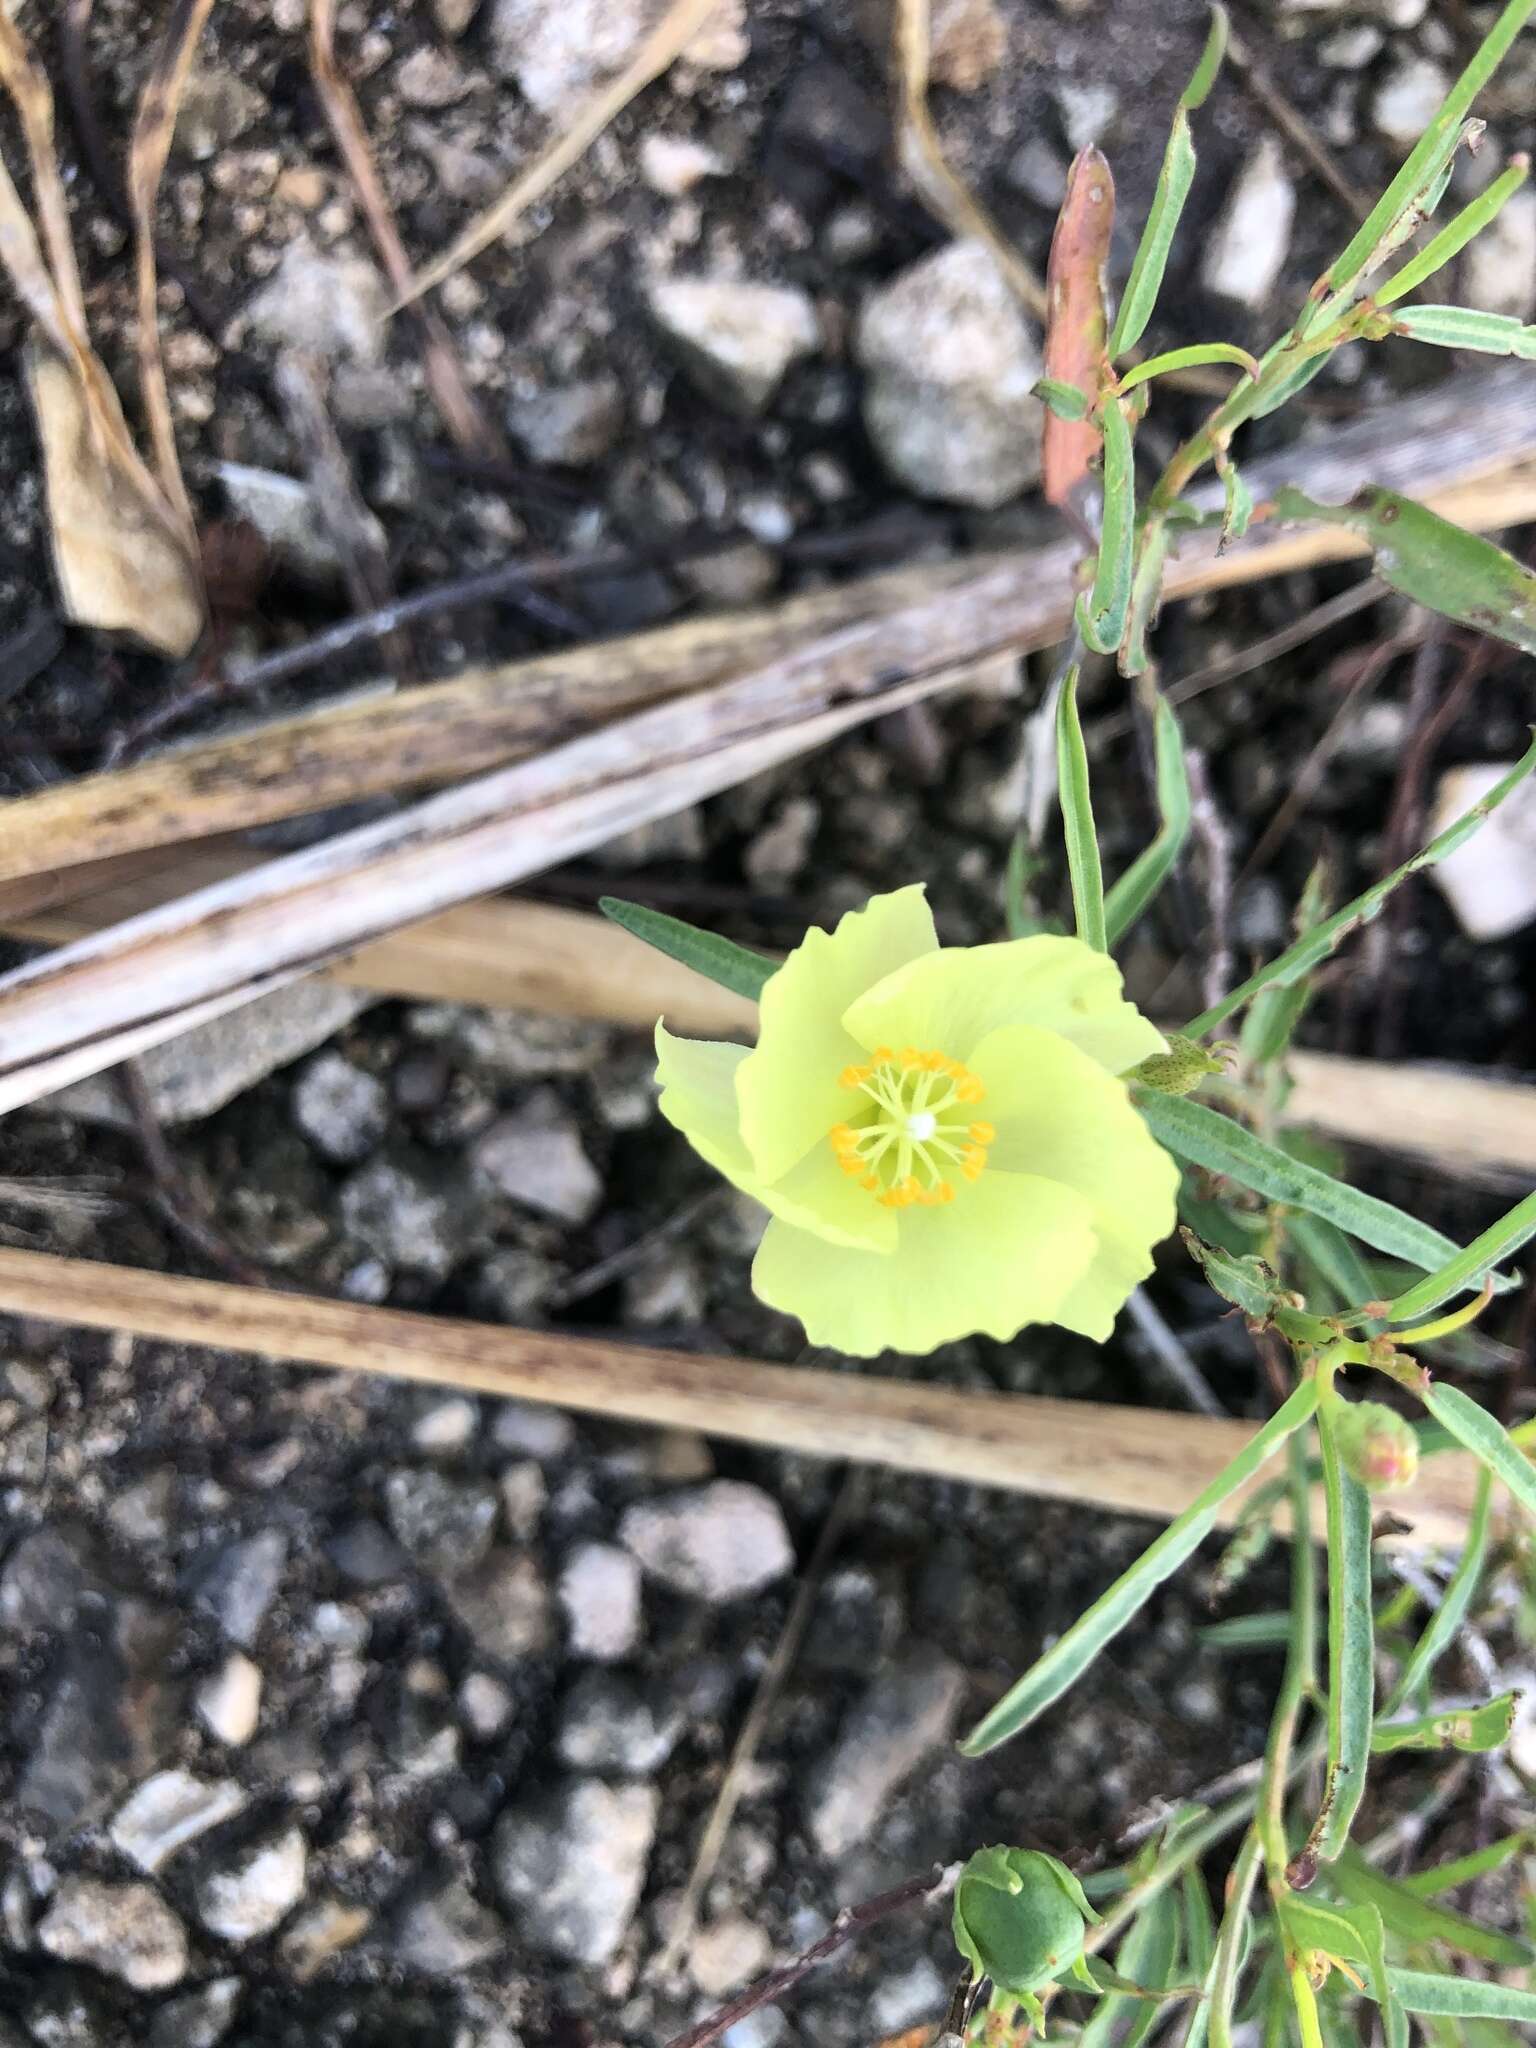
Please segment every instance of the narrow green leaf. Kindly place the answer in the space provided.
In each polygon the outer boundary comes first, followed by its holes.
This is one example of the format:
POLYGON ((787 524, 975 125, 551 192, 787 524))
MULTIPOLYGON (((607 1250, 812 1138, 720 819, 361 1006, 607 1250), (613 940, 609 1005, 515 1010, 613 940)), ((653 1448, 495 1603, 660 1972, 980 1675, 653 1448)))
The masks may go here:
POLYGON ((1449 1710, 1404 1721, 1377 1723, 1371 1739, 1371 1754, 1388 1754, 1401 1750, 1455 1750, 1468 1753, 1484 1753, 1502 1747, 1508 1740, 1521 1694, 1511 1690, 1473 1708, 1449 1710))
POLYGON ((1446 830, 1403 865, 1305 934, 1290 948, 1184 1027, 1186 1035, 1199 1036, 1213 1029, 1263 989, 1292 984, 1328 958, 1348 935, 1374 918, 1397 887, 1412 874, 1443 859, 1472 836, 1484 821, 1536 768, 1536 743, 1535 739, 1520 760, 1501 781, 1446 830))
POLYGON ((1387 1319, 1395 1323, 1413 1322, 1458 1292, 1481 1287, 1488 1271, 1506 1256, 1536 1236, 1536 1192, 1530 1194, 1476 1238, 1456 1258, 1391 1301, 1387 1319))
POLYGON ((1536 1991, 1519 1990, 1496 1982, 1484 1982, 1426 1972, 1395 1969, 1390 1972, 1394 1992, 1409 2013, 1465 2019, 1499 2019, 1528 2024, 1536 2023, 1536 1991))
POLYGON ((1179 106, 1186 111, 1193 112, 1203 106, 1215 84, 1228 45, 1230 22, 1227 10, 1220 0, 1212 0, 1207 37, 1197 64, 1180 98, 1179 106))
MULTIPOLYGON (((1298 1252, 1309 1260, 1336 1295, 1339 1307, 1378 1297, 1375 1278, 1351 1241, 1335 1226, 1314 1215, 1294 1214, 1286 1219, 1286 1233, 1298 1252)), ((1326 1313, 1325 1309, 1309 1301, 1308 1306, 1318 1313, 1326 1313)), ((1373 1323, 1369 1326, 1374 1330, 1380 1325, 1373 1323)))
POLYGON ((1416 1895, 1410 1888, 1371 1865, 1353 1848, 1329 1871, 1329 1882, 1352 1903, 1375 1905, 1389 1933, 1414 1946, 1436 1941, 1463 1953, 1501 1966, 1518 1967, 1536 1960, 1536 1952, 1519 1939, 1481 1925, 1416 1895))
POLYGON ((1032 386, 1032 393, 1061 419, 1074 422, 1086 418, 1091 402, 1089 396, 1076 386, 1059 379, 1043 377, 1032 386))
POLYGON ((1285 1610, 1234 1617, 1196 1629, 1197 1637, 1208 1649, 1233 1651, 1266 1650, 1287 1647, 1290 1639, 1290 1615, 1285 1610))
POLYGON ((1536 361, 1536 326, 1525 324, 1516 317, 1445 305, 1422 305, 1403 308, 1393 319, 1392 332, 1423 344, 1536 361))
MULTIPOLYGON (((1329 282, 1335 290, 1347 287, 1390 255, 1392 231, 1405 219, 1432 211, 1431 195, 1454 156, 1461 122, 1507 52, 1514 39, 1536 9, 1536 0, 1510 0, 1385 192, 1329 272, 1329 282)), ((1413 218, 1410 234, 1419 222, 1413 218)))
POLYGON ((1108 946, 1114 947, 1148 909, 1174 870, 1189 833, 1192 809, 1185 754, 1177 718, 1163 696, 1157 695, 1154 716, 1155 781, 1160 824, 1155 838, 1109 889, 1104 901, 1108 946))
POLYGON ((1182 104, 1175 113, 1154 195, 1110 339, 1109 354, 1112 362, 1137 344, 1145 330, 1160 294, 1170 250, 1194 177, 1196 158, 1190 135, 1188 114, 1182 104))
POLYGON ((1362 1963, 1367 1960, 1366 1944, 1357 1925, 1339 1909, 1292 1892, 1280 1893, 1278 1914, 1289 1943, 1300 1949, 1316 1950, 1362 1963))
POLYGON ((1180 347, 1147 358, 1127 371, 1118 381, 1122 395, 1164 373, 1213 364, 1233 364, 1256 382, 1260 372, 1259 361, 1249 352, 1233 344, 1209 343, 1180 347))
POLYGON ((1181 1883, 1181 1900, 1184 1925, 1184 1955, 1186 1968, 1203 1981, 1214 1959, 1216 1939, 1216 1924, 1208 1888, 1203 1875, 1197 1866, 1184 1871, 1181 1883))
MULTIPOLYGON (((1154 1994, 1164 1992, 1174 1982, 1179 1924, 1178 1899, 1171 1888, 1158 1894, 1137 1918, 1121 1944, 1115 1958, 1115 1976, 1154 1994)), ((1156 1999, 1139 1999, 1114 1990, 1101 1999, 1078 2036, 1078 2048, 1108 2048, 1128 2014, 1131 2020, 1116 2048, 1138 2048, 1159 2020, 1160 2009, 1156 1999)))
POLYGON ((601 897, 598 906, 603 915, 655 949, 689 967, 736 994, 756 1000, 779 963, 676 918, 622 899, 601 897))
POLYGON ((1376 306, 1388 307, 1425 282, 1459 254, 1466 245, 1493 220, 1511 195, 1525 182, 1530 172, 1527 160, 1518 156, 1490 185, 1450 221, 1399 271, 1372 294, 1376 306))
POLYGON ((1536 575, 1504 550, 1396 492, 1369 485, 1343 506, 1322 505, 1289 485, 1275 493, 1276 514, 1283 519, 1319 520, 1363 534, 1372 546, 1375 571, 1382 581, 1434 612, 1504 640, 1526 652, 1536 654, 1536 575))
POLYGON ((1144 673, 1150 664, 1148 638, 1160 610, 1164 569, 1170 538, 1167 521, 1155 517, 1144 526, 1132 580, 1131 597, 1119 652, 1118 667, 1123 676, 1133 678, 1144 673))
POLYGON ((1324 369, 1330 359, 1331 351, 1320 350, 1312 353, 1301 355, 1289 371, 1271 385, 1266 378, 1264 395, 1256 397, 1251 405, 1241 409, 1242 419, 1261 419, 1284 407, 1324 369))
POLYGON ((1077 704, 1078 665, 1074 664, 1067 672, 1057 705, 1058 786, 1078 937, 1099 952, 1108 952, 1101 864, 1092 808, 1087 756, 1077 704))
POLYGON ((1319 1215, 1373 1247, 1425 1269, 1445 1261, 1448 1242, 1441 1234, 1400 1210, 1291 1157, 1222 1114, 1190 1099, 1138 1093, 1136 1103, 1153 1136, 1177 1157, 1238 1182, 1270 1200, 1319 1215))
POLYGON ((1370 1496, 1344 1465, 1337 1437, 1338 1401, 1330 1395, 1318 1409, 1327 1521, 1328 1602, 1327 1769, 1323 1811, 1313 1832, 1312 1844, 1321 1860, 1332 1863, 1343 1851, 1365 1790, 1371 1739, 1374 1697, 1370 1496))
POLYGON ((962 1754, 980 1756, 1020 1732, 1067 1691, 1166 1579, 1190 1556, 1214 1526, 1218 1510, 1316 1410, 1318 1395, 1316 1381, 1308 1378, 1245 1447, 1121 1577, 1115 1581, 1017 1682, 960 1744, 962 1754))
POLYGON ((1092 587, 1076 601, 1076 624, 1086 645, 1098 653, 1116 652, 1123 636, 1131 596, 1135 521, 1135 480, 1132 430, 1124 407, 1111 396, 1101 406, 1099 416, 1103 437, 1103 504, 1099 549, 1092 587))
POLYGON ((1457 1388, 1434 1383, 1422 1394, 1426 1408, 1501 1481, 1527 1512, 1536 1515, 1536 1469, 1511 1439, 1498 1420, 1457 1388))
POLYGON ((1399 1880, 1403 1888, 1418 1898, 1427 1899, 1457 1888, 1500 1869, 1516 1855, 1525 1853, 1532 1846, 1533 1836, 1532 1830, 1521 1830, 1465 1855, 1429 1869, 1413 1873, 1399 1880))
POLYGON ((1384 1923, 1377 1907, 1369 1902, 1344 1909, 1344 1915, 1358 1931, 1370 1975, 1372 1993, 1382 2010, 1386 2048, 1408 2048, 1408 2026, 1402 2006, 1392 1989, 1387 1962, 1384 1923))
POLYGON ((1243 1842, 1228 1883, 1227 1899, 1207 1988, 1208 2036, 1210 2048, 1234 2048, 1233 2016, 1238 1988, 1248 1949, 1251 1904, 1262 1861, 1261 1843, 1256 1832, 1250 1832, 1243 1842))
POLYGON ((1465 1543, 1458 1565, 1429 1621, 1402 1668, 1383 1709, 1384 1714, 1396 1714, 1426 1686, 1436 1662, 1456 1638, 1481 1579, 1489 1545, 1491 1526, 1492 1474, 1485 1468, 1479 1475, 1465 1543))

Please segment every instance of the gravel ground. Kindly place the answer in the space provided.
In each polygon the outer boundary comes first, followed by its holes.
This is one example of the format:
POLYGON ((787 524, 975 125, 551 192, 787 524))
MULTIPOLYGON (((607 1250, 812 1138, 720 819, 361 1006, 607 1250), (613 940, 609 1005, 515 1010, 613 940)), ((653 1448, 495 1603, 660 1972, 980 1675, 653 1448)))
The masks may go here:
MULTIPOLYGON (((1164 1592, 1074 1706, 986 1765, 961 1764, 949 1742, 1147 1538, 1137 1523, 878 1476, 837 1544, 681 1967, 655 1970, 740 1721, 844 1481, 836 1468, 498 1404, 13 1323, 0 1356, 0 2048, 657 2043, 821 1931, 837 1907, 992 1838, 1092 1859, 1153 1799, 1179 1797, 1259 1747, 1276 1669, 1202 1650, 1203 1567, 1164 1592)), ((229 630, 236 653, 294 640, 347 608, 327 538, 292 508, 304 461, 270 395, 279 352, 310 351, 400 590, 537 551, 647 550, 627 572, 423 630, 408 651, 423 675, 802 589, 852 570, 1049 533, 1031 485, 1037 338, 973 248, 952 246, 892 176, 875 7, 755 4, 626 112, 547 205, 440 294, 471 388, 510 449, 473 465, 444 442, 409 323, 376 324, 386 296, 307 76, 298 0, 222 0, 188 98, 161 223, 218 309, 215 340, 165 291, 172 394, 198 508, 264 530, 266 581, 229 630), (702 527, 716 552, 676 559, 702 527)), ((187 1187, 230 1247, 284 1284, 501 1320, 796 1361, 805 1347, 745 1289, 756 1223, 655 1118, 645 1045, 602 1027, 310 992, 205 1040, 154 1086, 187 1187)), ((1021 788, 1026 672, 663 821, 540 885, 567 903, 612 887, 771 945, 897 881, 927 875, 946 939, 995 937, 1021 788)), ((956 163, 1038 265, 1071 147, 1101 140, 1120 181, 1123 277, 1175 95, 1204 33, 1196 0, 955 0, 935 10, 936 113, 956 163)), ((501 187, 644 26, 635 0, 342 6, 341 42, 409 248, 425 257, 501 187)), ((1227 76, 1200 122, 1202 172, 1155 340, 1263 339, 1348 226, 1342 204, 1227 76)), ((1386 960, 1369 957, 1323 992, 1303 1032, 1315 1044, 1528 1071, 1536 936, 1473 944, 1427 887, 1408 898, 1386 960)), ((1279 4, 1242 10, 1243 33, 1358 187, 1380 179, 1464 45, 1435 9, 1279 4)), ((9 1239, 155 1266, 205 1269, 169 1223, 115 1090, 92 1085, 7 1123, 0 1225, 9 1239)), ((1340 701, 1357 655, 1411 623, 1387 600, 1188 710, 1239 870, 1340 701)), ((1273 949, 1321 847, 1343 891, 1372 875, 1410 718, 1408 658, 1357 709, 1289 840, 1237 885, 1230 930, 1239 959, 1273 949)), ((164 664, 76 633, 9 697, 0 787, 13 794, 82 768, 174 684, 164 664)), ((947 1989, 943 1929, 903 1919, 729 2044, 867 2043, 937 2017, 947 1989)), ((1153 1402, 1177 1399, 1128 1333, 1106 1349, 1030 1331, 1012 1345, 964 1344, 910 1368, 948 1383, 1153 1402)), ((0 376, 0 641, 49 610, 44 517, 22 394, 0 376)), ((1293 619, 1357 574, 1338 569, 1176 609, 1160 644, 1175 679, 1293 619)), ((1250 1343, 1173 1258, 1153 1294, 1231 1413, 1257 1414, 1265 1395, 1250 1343)), ((128 364, 125 244, 64 136, 97 337, 115 370, 128 364)), ((1134 991, 1177 1008, 1208 932, 1200 863, 1131 948, 1134 991)), ((156 9, 98 0, 89 38, 101 127, 121 139, 156 9)), ((1442 740, 1441 764, 1507 757, 1529 712, 1528 675, 1493 667, 1442 740)), ((1536 313, 1536 213, 1521 202, 1460 286, 1497 310, 1536 313)), ((1098 766, 1109 864, 1134 853, 1152 824, 1144 765, 1123 741, 1098 766)), ((1365 1160, 1370 1183, 1465 1237, 1492 1214, 1493 1193, 1365 1160)), ((1427 358, 1383 350, 1319 381, 1305 430, 1431 373, 1427 358)), ((1476 178, 1532 136, 1532 39, 1502 77, 1476 178)), ((359 661, 261 709, 368 680, 359 661)), ((18 9, 56 73, 54 24, 18 9)), ((1182 424, 1176 400, 1146 430, 1154 450, 1182 424)), ((1057 910, 1064 877, 1048 858, 1034 887, 1057 910)), ((1118 709, 1116 686, 1091 676, 1089 714, 1118 709)))

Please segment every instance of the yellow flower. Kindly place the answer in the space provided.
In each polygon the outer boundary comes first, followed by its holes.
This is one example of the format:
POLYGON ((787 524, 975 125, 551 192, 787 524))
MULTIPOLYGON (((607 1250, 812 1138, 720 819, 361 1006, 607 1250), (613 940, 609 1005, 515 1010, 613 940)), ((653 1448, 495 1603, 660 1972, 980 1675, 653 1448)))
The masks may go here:
POLYGON ((916 1354, 975 1332, 1006 1340, 1029 1322, 1055 1322, 1102 1342, 1131 1290, 1152 1271, 1151 1247, 1173 1228, 1177 1168, 1149 1134, 1118 1077, 1166 1045, 1123 995, 1115 963, 1076 940, 1049 936, 941 951, 921 886, 878 897, 827 932, 813 928, 763 987, 757 1047, 679 1039, 656 1027, 661 1110, 703 1158, 772 1213, 753 1267, 753 1289, 767 1304, 799 1318, 812 1342, 866 1357, 888 1348, 916 1354))

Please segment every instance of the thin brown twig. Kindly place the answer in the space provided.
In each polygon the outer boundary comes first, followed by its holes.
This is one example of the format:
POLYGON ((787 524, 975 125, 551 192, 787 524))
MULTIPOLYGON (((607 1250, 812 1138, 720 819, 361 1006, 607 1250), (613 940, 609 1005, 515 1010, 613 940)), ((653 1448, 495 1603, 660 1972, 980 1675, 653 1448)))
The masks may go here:
POLYGON ((129 151, 128 189, 135 234, 136 338, 141 402, 149 429, 156 476, 165 497, 182 522, 188 546, 195 550, 195 520, 181 471, 159 331, 154 209, 172 143, 178 107, 191 69, 195 47, 213 5, 213 0, 176 0, 140 95, 129 151))
POLYGON ((771 1657, 764 1668, 732 1752, 715 1801, 700 1839, 666 1944, 654 1963, 654 1973, 662 1977, 674 1966, 695 1935, 700 1901, 713 1875, 747 1781, 747 1775, 784 1684, 796 1660, 827 1570, 849 1525, 861 1511, 868 1492, 868 1468, 851 1466, 846 1472, 805 1569, 771 1657))
POLYGON ((1237 35, 1231 35, 1227 47, 1227 56, 1253 99, 1292 145, 1299 151, 1358 223, 1370 214, 1370 198, 1350 181, 1301 113, 1285 98, 1237 35))
POLYGON ((931 1907, 950 1897, 961 1866, 957 1864, 910 1879, 854 1907, 843 1908, 825 1934, 793 1961, 764 1976, 723 2007, 674 2038, 667 2048, 706 2048, 731 2027, 761 2007, 774 2002, 876 1924, 908 1906, 918 1904, 931 1907))
MULTIPOLYGON (((335 0, 310 0, 310 59, 312 74, 338 150, 356 188, 374 244, 396 296, 404 296, 411 282, 411 266, 375 166, 358 102, 342 74, 335 53, 335 0)), ((453 439, 468 451, 499 447, 500 439, 471 396, 446 325, 434 307, 420 307, 416 314, 424 334, 426 376, 434 401, 453 439)))
POLYGON ((281 356, 273 380, 286 419, 299 449, 316 515, 335 551, 353 605, 364 611, 376 611, 391 595, 384 536, 378 521, 363 502, 328 408, 322 364, 315 356, 293 352, 281 356))
MULTIPOLYGON (((1167 686, 1163 693, 1168 703, 1179 706, 1227 683, 1238 680, 1299 647, 1376 602, 1385 593, 1382 585, 1370 575, 1266 635, 1167 686)), ((1088 733, 1091 746, 1123 737, 1135 728, 1135 713, 1127 710, 1094 722, 1088 733)))
POLYGON ((131 1117, 137 1141, 150 1177, 152 1198, 164 1221, 191 1250, 212 1262, 238 1284, 267 1290, 272 1283, 264 1271, 238 1251, 216 1227, 204 1202, 170 1147, 139 1064, 129 1059, 114 1070, 114 1077, 131 1117))

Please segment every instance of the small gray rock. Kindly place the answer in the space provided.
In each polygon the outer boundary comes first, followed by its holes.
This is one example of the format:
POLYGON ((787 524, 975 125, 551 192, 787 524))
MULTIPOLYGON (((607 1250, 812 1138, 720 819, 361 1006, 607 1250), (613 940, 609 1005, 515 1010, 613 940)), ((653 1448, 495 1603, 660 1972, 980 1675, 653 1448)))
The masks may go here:
POLYGON ((219 1977, 157 2008, 148 2035, 149 2048, 218 2048, 234 2021, 245 1988, 242 1980, 234 1976, 219 1977))
POLYGON ((174 134, 177 150, 203 163, 217 156, 268 112, 268 99, 258 88, 224 67, 197 65, 184 85, 177 109, 174 134))
POLYGON ((539 464, 582 468, 600 462, 611 451, 624 423, 623 397, 616 379, 604 376, 562 386, 553 386, 532 396, 513 399, 507 417, 513 435, 533 461, 539 464))
POLYGON ((686 368, 704 391, 722 403, 751 416, 762 411, 792 364, 819 348, 820 334, 815 309, 808 295, 799 289, 726 279, 662 278, 652 282, 646 295, 652 317, 680 354, 686 368))
POLYGON ((546 1951, 570 1961, 596 1966, 610 1960, 625 1937, 639 1900, 657 1822, 658 1796, 653 1787, 633 1784, 615 1788, 589 1779, 573 1781, 533 1804, 504 1815, 494 1834, 492 1856, 497 1883, 522 1935, 546 1951))
POLYGON ((334 1050, 323 1051, 305 1067, 293 1089, 292 1110, 301 1132, 325 1157, 339 1164, 356 1164, 374 1150, 384 1136, 388 1120, 388 1099, 384 1083, 334 1050))
POLYGON ((89 1529, 76 1521, 44 1524, 18 1540, 0 1571, 0 1626, 13 1635, 68 1629, 85 1603, 101 1606, 110 1595, 103 1571, 105 1560, 89 1529))
POLYGON ((196 1887, 197 1912, 203 1925, 213 1935, 239 1945, 271 1933, 304 1895, 309 1850, 304 1836, 295 1826, 277 1835, 249 1843, 233 1860, 207 1868, 200 1874, 196 1887))
POLYGON ((493 1440, 498 1448, 522 1453, 527 1456, 545 1462, 559 1459, 569 1454, 576 1441, 575 1423, 563 1410, 545 1404, 509 1399, 497 1404, 492 1429, 493 1440))
POLYGON ((915 493, 988 509, 1006 503, 1039 476, 1042 409, 1031 390, 1042 369, 1035 335, 987 248, 977 240, 958 241, 911 266, 869 296, 858 322, 855 349, 867 375, 863 414, 871 436, 891 474, 915 493))
POLYGON ((230 1747, 241 1747, 250 1741, 258 1725, 263 1684, 261 1669, 241 1652, 234 1651, 199 1685, 195 1698, 195 1712, 212 1737, 230 1747))
POLYGON ((491 1741, 504 1732, 512 1720, 515 1710, 514 1696, 502 1681, 488 1673, 476 1671, 468 1674, 458 1688, 457 1703, 460 1713, 473 1738, 482 1741, 491 1741))
POLYGON ((1462 260, 1460 299, 1479 310, 1529 321, 1536 312, 1536 192, 1527 185, 1513 192, 1491 224, 1475 236, 1462 260))
POLYGON ((140 1883, 112 1884, 78 1875, 62 1881, 36 1934, 40 1947, 60 1961, 84 1963, 140 1991, 163 1990, 181 1981, 189 1964, 185 1927, 150 1885, 140 1883))
POLYGON ((636 1557, 646 1574, 677 1592, 719 1605, 756 1591, 793 1569, 794 1553, 778 1504, 761 1489, 739 1481, 720 1480, 628 1508, 619 1527, 620 1542, 636 1557))
POLYGON ((682 1716, 676 1708, 658 1708, 633 1681, 619 1674, 591 1671, 578 1678, 563 1706, 555 1744, 562 1761, 577 1771, 640 1777, 650 1777, 666 1762, 682 1730, 682 1716))
POLYGON ((602 1202, 604 1183, 583 1149, 577 1125, 553 1090, 538 1090, 516 1112, 499 1120, 475 1143, 475 1165, 503 1193, 533 1209, 566 1222, 580 1223, 590 1219, 602 1202))
POLYGON ((755 836, 744 855, 743 864, 752 883, 765 890, 784 889, 803 873, 821 820, 821 804, 813 797, 799 795, 786 798, 769 825, 755 836))
POLYGON ((579 1546, 566 1561, 559 1578, 558 1595, 566 1616, 571 1654, 601 1662, 616 1662, 631 1654, 639 1638, 642 1606, 640 1569, 634 1557, 616 1545, 590 1541, 579 1546))
POLYGON ((498 1916, 474 1897, 462 1879, 451 1879, 426 1890, 418 1890, 397 1907, 391 1921, 389 1951, 391 1960, 430 1977, 449 1977, 490 1960, 505 1944, 506 1930, 498 1916))
MULTIPOLYGON (((245 323, 253 335, 285 351, 301 350, 337 362, 374 363, 382 358, 390 293, 379 270, 360 256, 321 255, 300 239, 289 244, 277 269, 246 307, 245 323)), ((303 983, 303 987, 327 987, 326 983, 303 983)))
POLYGON ((390 1528, 403 1547, 423 1569, 441 1576, 453 1576, 468 1570, 485 1558, 497 1524, 496 1493, 488 1486, 451 1480, 435 1470, 410 1469, 392 1471, 385 1483, 385 1499, 390 1528))
POLYGON ((183 1769, 169 1769, 153 1776, 140 1785, 111 1821, 110 1836, 114 1846, 143 1873, 153 1874, 182 1847, 243 1811, 248 1799, 243 1787, 231 1780, 202 1781, 183 1769))
POLYGON ((772 1945, 766 1932, 743 1913, 728 1913, 697 1930, 688 1947, 688 1969, 697 1988, 709 1998, 721 1999, 763 1973, 772 1958, 772 1945))
POLYGON ((607 1060, 614 1042, 611 1028, 590 1021, 546 1016, 532 1012, 480 1008, 447 1003, 421 1005, 410 1012, 409 1027, 415 1037, 446 1045, 496 1079, 519 1080, 593 1072, 607 1060))
POLYGON ((707 1311, 707 1292, 702 1265, 684 1246, 672 1243, 658 1247, 626 1275, 622 1290, 623 1314, 625 1322, 640 1327, 688 1327, 702 1323, 707 1311))
POLYGON ((535 1560, 530 1554, 497 1547, 475 1569, 449 1582, 444 1589, 451 1608, 482 1654, 510 1666, 549 1649, 553 1634, 549 1592, 535 1560))
POLYGON ((512 77, 533 107, 553 117, 570 114, 572 102, 585 96, 595 85, 624 66, 647 28, 649 14, 643 0, 568 0, 553 9, 542 0, 493 0, 489 24, 489 46, 492 63, 503 75, 512 77))
POLYGON ((267 1529, 221 1548, 211 1560, 196 1567, 192 1581, 195 1603, 216 1620, 226 1637, 239 1648, 251 1649, 278 1589, 287 1560, 288 1542, 281 1530, 267 1529))
POLYGON ((359 1517, 336 1532, 325 1543, 326 1554, 339 1572, 355 1585, 369 1587, 386 1584, 404 1575, 408 1567, 407 1555, 382 1524, 371 1517, 359 1517))
POLYGON ((809 1811, 810 1834, 822 1855, 836 1861, 868 1837, 880 1819, 889 1798, 926 1756, 947 1742, 964 1688, 964 1674, 953 1662, 932 1646, 915 1646, 874 1678, 846 1715, 834 1750, 815 1784, 809 1811))
POLYGON ((886 1979, 871 1999, 869 2009, 870 2030, 877 2039, 882 2039, 935 2019, 942 2014, 950 1988, 930 1958, 919 1958, 903 1971, 886 1979))
POLYGON ((171 1675, 180 1625, 173 1612, 140 1599, 119 1599, 108 1626, 74 1632, 67 1640, 46 1682, 41 1716, 28 1704, 20 1706, 12 1728, 26 1755, 14 1796, 20 1809, 35 1811, 62 1829, 73 1827, 160 1763, 180 1723, 185 1686, 171 1675))
POLYGON ((493 1251, 481 1262, 473 1277, 473 1294, 488 1315, 513 1325, 523 1325, 537 1319, 559 1277, 558 1269, 543 1255, 525 1247, 505 1246, 493 1251))
POLYGON ((341 1187, 339 1201, 340 1218, 347 1235, 397 1269, 418 1272, 437 1279, 446 1278, 462 1253, 463 1208, 432 1167, 409 1156, 375 1158, 352 1175, 341 1187))

